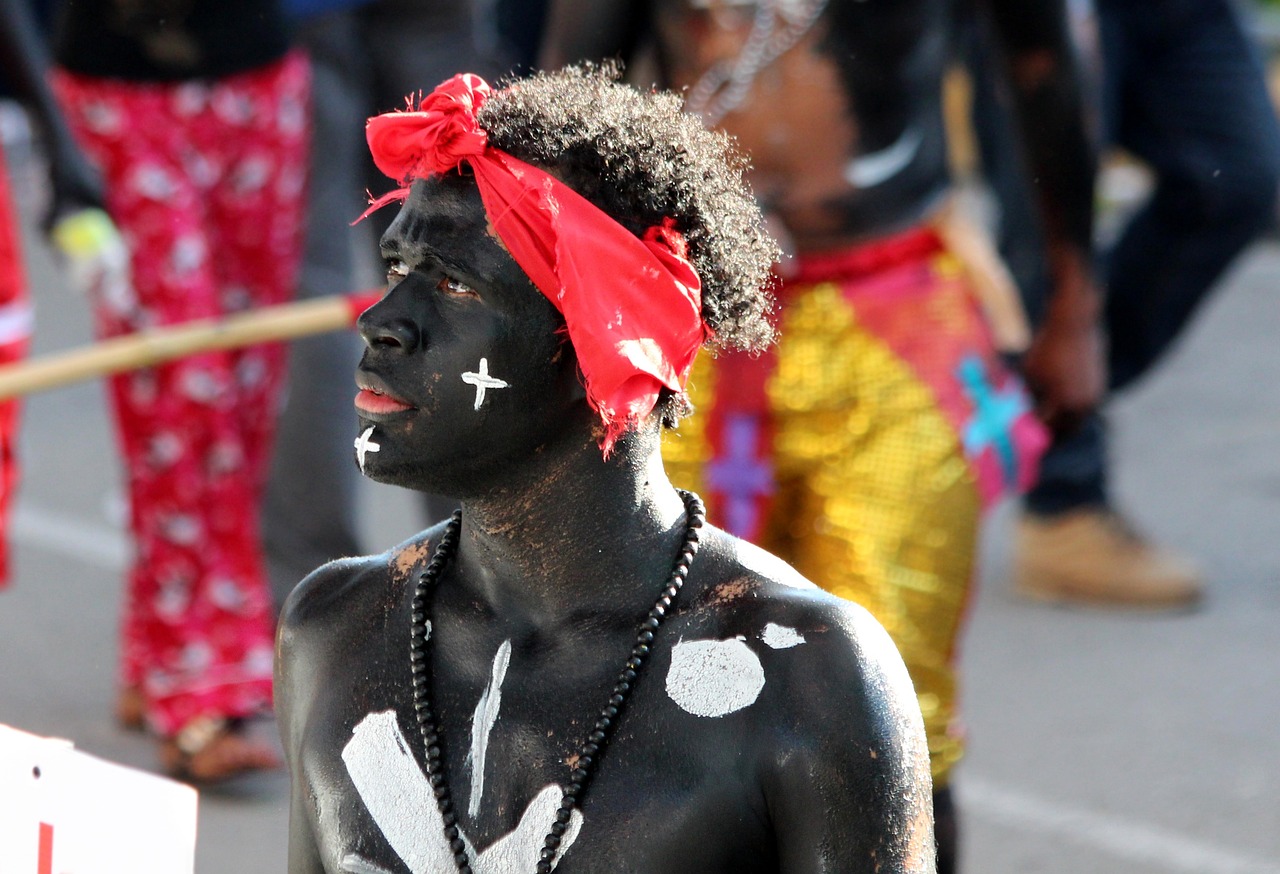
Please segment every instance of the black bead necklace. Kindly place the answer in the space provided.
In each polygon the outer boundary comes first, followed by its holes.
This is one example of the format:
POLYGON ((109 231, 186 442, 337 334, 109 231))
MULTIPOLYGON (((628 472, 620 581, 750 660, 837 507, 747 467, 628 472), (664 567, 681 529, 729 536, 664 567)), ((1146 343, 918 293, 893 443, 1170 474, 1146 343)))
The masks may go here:
MULTIPOLYGON (((540 874, 550 873, 575 806, 580 806, 595 765, 604 750, 642 668, 647 663, 654 637, 683 585, 699 546, 699 529, 705 524, 705 507, 696 493, 680 490, 686 509, 686 533, 668 580, 640 626, 633 647, 606 704, 581 747, 555 819, 545 839, 536 870, 540 874)), ((411 666, 414 710, 426 751, 426 771, 458 870, 464 874, 473 874, 444 774, 440 731, 429 699, 430 661, 426 628, 429 621, 430 596, 444 568, 456 553, 461 523, 461 510, 454 512, 434 554, 418 580, 412 604, 411 643, 411 666)))

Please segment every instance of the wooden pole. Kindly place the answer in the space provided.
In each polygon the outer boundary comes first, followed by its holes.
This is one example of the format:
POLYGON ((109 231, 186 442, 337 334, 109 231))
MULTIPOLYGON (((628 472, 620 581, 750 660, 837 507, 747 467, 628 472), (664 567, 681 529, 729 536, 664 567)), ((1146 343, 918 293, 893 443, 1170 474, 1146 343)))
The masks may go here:
POLYGON ((376 290, 295 302, 262 308, 233 315, 144 330, 62 353, 56 353, 0 367, 0 400, 49 389, 76 382, 141 368, 208 351, 232 349, 262 343, 289 340, 351 327, 362 311, 377 301, 383 292, 376 290))

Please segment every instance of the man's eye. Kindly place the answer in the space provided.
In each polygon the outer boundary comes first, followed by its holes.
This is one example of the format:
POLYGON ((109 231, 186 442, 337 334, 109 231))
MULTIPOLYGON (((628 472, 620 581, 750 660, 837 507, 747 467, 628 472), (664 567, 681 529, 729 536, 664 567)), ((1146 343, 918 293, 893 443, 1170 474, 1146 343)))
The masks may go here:
POLYGON ((386 273, 388 281, 395 279, 402 279, 408 276, 410 272, 408 265, 404 262, 398 259, 388 259, 386 263, 386 273))
POLYGON ((437 284, 437 289, 448 294, 463 295, 476 295, 476 291, 464 283, 450 277, 444 275, 437 284))

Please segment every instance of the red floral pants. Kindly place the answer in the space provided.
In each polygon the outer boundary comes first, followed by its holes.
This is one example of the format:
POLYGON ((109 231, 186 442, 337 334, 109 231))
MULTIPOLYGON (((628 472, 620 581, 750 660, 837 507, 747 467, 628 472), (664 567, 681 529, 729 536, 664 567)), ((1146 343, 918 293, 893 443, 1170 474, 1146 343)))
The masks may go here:
MULTIPOLYGON (((3 153, 0 151, 0 365, 15 362, 25 357, 31 334, 32 317, 21 253, 19 237, 3 153)), ((9 530, 8 519, 18 479, 17 457, 19 400, 0 401, 0 589, 8 580, 8 558, 7 539, 3 534, 9 530)))
MULTIPOLYGON (((273 616, 260 545, 259 511, 284 376, 285 349, 275 345, 203 354, 111 379, 110 394, 126 468, 135 548, 123 618, 122 682, 143 690, 151 727, 167 736, 201 715, 237 717, 265 710, 271 701, 273 616)), ((108 208, 131 250, 132 290, 94 301, 98 333, 105 337, 282 302, 292 297, 300 254, 303 197, 307 168, 309 68, 303 56, 292 55, 270 66, 212 82, 132 83, 57 73, 55 87, 80 142, 105 175, 108 208)))

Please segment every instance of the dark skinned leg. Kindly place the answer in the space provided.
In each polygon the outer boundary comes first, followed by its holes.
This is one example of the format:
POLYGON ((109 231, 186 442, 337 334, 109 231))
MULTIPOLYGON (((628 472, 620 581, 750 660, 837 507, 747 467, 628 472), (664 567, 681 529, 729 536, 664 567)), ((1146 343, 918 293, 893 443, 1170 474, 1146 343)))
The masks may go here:
POLYGON ((956 811, 951 788, 947 787, 936 791, 933 795, 935 835, 937 850, 937 874, 955 874, 957 867, 958 843, 958 827, 956 811))

